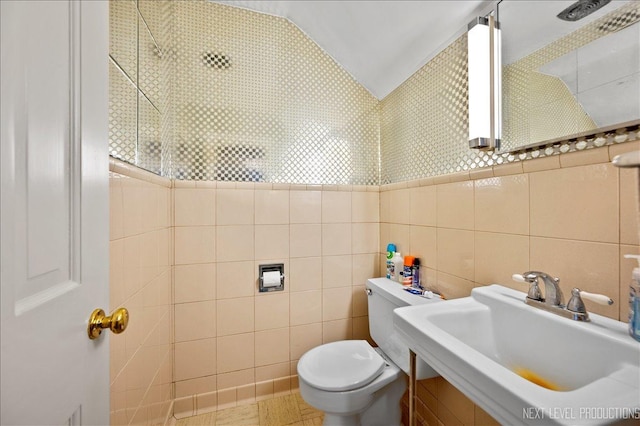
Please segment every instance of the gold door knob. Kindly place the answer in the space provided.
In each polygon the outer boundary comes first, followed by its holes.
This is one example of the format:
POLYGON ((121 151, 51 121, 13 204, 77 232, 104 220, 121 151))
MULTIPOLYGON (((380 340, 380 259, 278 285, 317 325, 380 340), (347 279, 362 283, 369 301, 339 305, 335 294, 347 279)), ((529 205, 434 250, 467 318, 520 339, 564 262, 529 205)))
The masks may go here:
POLYGON ((89 338, 92 340, 99 337, 103 329, 109 329, 116 334, 122 333, 126 328, 128 324, 129 316, 127 309, 123 308, 118 308, 109 316, 105 316, 104 310, 100 309, 95 309, 90 317, 88 327, 87 329, 89 338))

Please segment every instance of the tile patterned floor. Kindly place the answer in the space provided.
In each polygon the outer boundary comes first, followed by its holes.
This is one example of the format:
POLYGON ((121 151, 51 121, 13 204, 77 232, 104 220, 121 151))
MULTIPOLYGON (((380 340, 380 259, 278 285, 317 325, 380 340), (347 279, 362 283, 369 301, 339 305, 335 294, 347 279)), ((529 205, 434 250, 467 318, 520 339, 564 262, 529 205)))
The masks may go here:
POLYGON ((177 420, 176 426, 322 426, 323 413, 306 404, 298 392, 262 401, 249 405, 240 406, 200 415, 177 420))

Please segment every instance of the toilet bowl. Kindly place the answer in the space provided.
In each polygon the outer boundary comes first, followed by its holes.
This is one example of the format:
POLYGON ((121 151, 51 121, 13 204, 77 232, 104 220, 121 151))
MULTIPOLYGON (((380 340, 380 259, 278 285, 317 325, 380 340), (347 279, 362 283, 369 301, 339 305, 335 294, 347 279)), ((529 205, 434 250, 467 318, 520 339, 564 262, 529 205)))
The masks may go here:
MULTIPOLYGON (((400 401, 407 387, 406 375, 409 362, 409 350, 400 340, 393 328, 392 313, 396 307, 421 304, 438 303, 441 299, 426 299, 406 292, 400 284, 385 278, 368 279, 367 286, 370 334, 379 347, 374 348, 366 340, 346 340, 329 343, 313 348, 303 355, 298 363, 299 386, 301 395, 308 404, 325 413, 323 425, 340 426, 385 426, 400 425, 401 419, 400 401)), ((417 366, 417 380, 438 376, 436 372, 420 359, 417 366)))

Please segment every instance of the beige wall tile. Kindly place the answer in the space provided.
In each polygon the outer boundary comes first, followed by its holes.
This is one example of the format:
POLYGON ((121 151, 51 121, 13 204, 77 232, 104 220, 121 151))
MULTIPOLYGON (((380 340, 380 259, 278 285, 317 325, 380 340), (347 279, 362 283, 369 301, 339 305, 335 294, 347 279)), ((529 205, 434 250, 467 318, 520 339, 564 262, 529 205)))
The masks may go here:
POLYGON ((312 290, 318 290, 322 288, 322 257, 312 257, 310 258, 294 258, 290 259, 291 266, 290 267, 289 285, 292 292, 312 290))
POLYGON ((289 327, 289 293, 280 292, 276 293, 275 292, 270 294, 266 293, 255 298, 255 331, 286 327, 289 327))
POLYGON ((612 161, 617 155, 622 154, 628 152, 636 151, 640 150, 640 140, 636 139, 635 141, 620 143, 608 146, 609 152, 609 160, 612 161))
POLYGON ((620 243, 625 244, 636 245, 640 244, 640 228, 638 222, 640 219, 640 215, 638 212, 640 208, 640 203, 638 199, 640 191, 640 185, 638 181, 638 174, 639 172, 637 168, 631 169, 619 169, 620 177, 620 243))
POLYGON ((322 191, 322 223, 351 223, 351 192, 331 191, 322 191))
POLYGON ((254 190, 224 189, 217 189, 216 212, 216 220, 218 225, 250 225, 254 224, 254 190))
POLYGON ((307 257, 320 256, 321 254, 322 242, 322 224, 292 224, 290 227, 290 257, 307 257))
POLYGON ((351 255, 342 255, 340 256, 324 256, 322 259, 322 287, 327 288, 351 286, 352 282, 352 262, 351 255))
POLYGON ((529 237, 518 235, 476 232, 475 237, 475 282, 485 285, 496 283, 522 291, 528 291, 522 283, 514 283, 511 277, 514 273, 521 273, 529 270, 529 237))
POLYGON ((364 316, 368 316, 368 298, 366 292, 365 293, 366 288, 363 284, 362 286, 352 286, 352 315, 355 317, 364 316))
POLYGON ((438 227, 474 230, 474 181, 466 181, 440 185, 437 186, 437 223, 438 227))
POLYGON ((312 324, 293 326, 290 329, 290 359, 295 360, 299 359, 304 353, 313 348, 322 344, 322 323, 314 323, 312 324))
POLYGON ((390 222, 391 220, 390 204, 391 198, 391 191, 379 192, 380 209, 379 214, 380 218, 380 222, 390 222))
POLYGON ((217 257, 217 262, 241 261, 254 259, 254 225, 237 225, 233 226, 216 226, 217 257))
POLYGON ((244 297, 242 298, 218 300, 216 305, 217 321, 217 336, 223 336, 250 332, 254 331, 254 320, 255 316, 254 307, 254 297, 244 297))
POLYGON ((332 255, 351 254, 351 224, 347 223, 341 224, 322 224, 322 255, 332 255))
POLYGON ((319 290, 310 290, 312 291, 292 292, 290 298, 290 322, 291 326, 313 323, 322 321, 322 292, 319 290))
POLYGON ((532 270, 544 271, 550 275, 560 278, 560 286, 567 302, 572 288, 576 287, 589 292, 605 294, 614 300, 614 306, 600 306, 585 300, 585 303, 588 311, 615 318, 620 314, 617 307, 620 302, 619 287, 619 245, 611 244, 544 238, 530 237, 530 266, 532 270))
MULTIPOLYGON (((237 393, 236 388, 221 390, 217 392, 218 406, 218 411, 224 410, 226 411, 222 414, 226 417, 222 417, 228 419, 230 410, 226 410, 237 406, 237 393)), ((219 424, 228 424, 228 422, 216 422, 219 424)), ((216 417, 218 417, 219 412, 216 412, 216 417)))
POLYGON ((403 255, 407 254, 411 254, 407 252, 410 251, 410 225, 395 224, 391 224, 389 227, 389 231, 387 241, 381 241, 382 251, 384 253, 386 253, 386 247, 388 243, 393 243, 397 246, 397 251, 403 255))
POLYGON ((524 172, 527 173, 547 170, 560 169, 560 155, 554 155, 552 156, 548 156, 531 160, 523 161, 522 163, 524 172))
POLYGON ((255 225, 255 259, 260 260, 278 258, 289 258, 289 225, 255 225))
POLYGON ((406 189, 401 189, 390 191, 389 208, 389 220, 391 223, 402 224, 409 224, 411 216, 411 189, 404 188, 406 189))
POLYGON ((255 370, 255 382, 261 382, 267 380, 272 380, 277 379, 282 377, 286 377, 290 375, 290 362, 284 362, 270 365, 257 367, 255 370))
POLYGON ((217 392, 208 392, 210 393, 196 395, 195 399, 196 401, 196 414, 199 416, 203 415, 207 415, 214 420, 216 416, 217 402, 217 392))
POLYGON ((624 254, 640 254, 640 246, 620 245, 620 303, 618 304, 619 310, 619 320, 623 322, 628 322, 629 308, 629 300, 630 285, 632 281, 632 275, 633 269, 638 267, 638 262, 634 259, 628 259, 624 258, 624 254))
POLYGON ((358 191, 351 193, 352 199, 352 214, 351 221, 356 223, 363 222, 379 222, 379 192, 366 192, 358 191))
POLYGON ((483 231, 520 234, 525 235, 529 234, 529 182, 528 175, 514 175, 480 180, 475 181, 475 229, 483 231))
POLYGON ((366 253, 374 253, 378 252, 379 242, 379 223, 353 223, 351 228, 352 232, 352 247, 351 252, 355 254, 366 253))
POLYGON ((331 321, 324 321, 322 324, 322 344, 327 343, 335 341, 351 339, 352 337, 352 318, 342 319, 331 321))
POLYGON ((618 204, 617 200, 618 176, 617 169, 608 163, 598 165, 584 166, 534 173, 530 174, 530 235, 604 242, 618 242, 618 204))
POLYGON ((184 342, 179 342, 175 343, 175 361, 174 372, 176 381, 191 379, 199 377, 209 376, 216 373, 216 338, 206 339, 184 342))
POLYGON ((589 149, 585 150, 562 154, 560 156, 560 163, 563 168, 579 166, 602 163, 609 163, 609 156, 608 147, 605 147, 589 149))
POLYGON ((110 177, 109 182, 109 202, 110 220, 109 224, 110 240, 115 240, 124 236, 124 211, 121 179, 116 177, 110 177))
POLYGON ((345 287, 332 288, 323 290, 322 310, 323 312, 323 321, 328 321, 349 318, 352 316, 352 304, 351 299, 352 293, 351 286, 345 287))
POLYGON ((462 278, 469 280, 474 280, 474 232, 472 231, 438 228, 437 233, 437 260, 438 270, 462 278))
POLYGON ((254 295, 256 286, 256 281, 254 269, 254 263, 251 261, 243 261, 239 262, 221 262, 216 265, 216 277, 217 299, 224 299, 242 297, 246 297, 254 295))
POLYGON ((440 402, 459 419, 462 423, 467 425, 474 424, 474 403, 452 385, 441 377, 437 379, 437 391, 438 401, 440 402))
POLYGON ((127 297, 128 292, 124 284, 125 283, 124 276, 125 271, 124 262, 124 240, 116 240, 110 242, 109 261, 109 279, 110 301, 110 310, 115 309, 123 303, 127 297))
POLYGON ((290 223, 321 223, 322 205, 322 191, 290 191, 290 223))
POLYGON ((410 224, 415 225, 436 226, 437 216, 437 186, 427 186, 425 187, 419 187, 410 189, 410 224))
POLYGON ((480 426, 499 426, 500 424, 487 413, 478 406, 477 405, 474 407, 475 413, 475 425, 480 426))
POLYGON ((219 390, 237 387, 253 383, 256 381, 255 376, 255 368, 250 368, 248 369, 239 370, 226 373, 218 374, 217 377, 217 389, 219 390))
POLYGON ((176 398, 216 391, 216 375, 210 375, 212 376, 198 377, 198 378, 180 381, 176 381, 175 388, 176 398))
POLYGON ((390 233, 391 225, 387 223, 380 223, 379 240, 380 238, 379 252, 382 253, 386 253, 386 248, 389 242, 391 242, 390 235, 390 233))
POLYGON ((473 281, 464 279, 442 272, 437 272, 437 276, 434 287, 438 291, 448 300, 470 296, 471 292, 475 285, 473 281))
POLYGON ((174 267, 174 299, 175 303, 195 302, 197 301, 212 300, 216 298, 216 265, 212 263, 208 264, 180 265, 174 267))
POLYGON ((254 367, 254 356, 255 352, 254 333, 246 333, 220 337, 217 338, 217 374, 246 369, 254 367))
POLYGON ((175 261, 176 265, 182 264, 209 263, 215 262, 216 246, 216 228, 205 226, 203 227, 179 227, 175 228, 175 261))
POLYGON ((523 162, 516 162, 512 163, 508 163, 500 165, 494 166, 494 176, 498 177, 523 173, 523 162))
POLYGON ((216 301, 201 301, 203 302, 181 303, 175 305, 174 330, 175 328, 175 341, 178 342, 216 337, 216 301))
POLYGON ((369 278, 379 277, 379 254, 356 254, 352 256, 352 284, 354 285, 363 286, 369 278))
POLYGON ((273 380, 267 380, 262 382, 256 383, 256 400, 260 401, 261 400, 269 399, 273 398, 273 380))
POLYGON ((429 267, 436 268, 437 262, 437 228, 433 227, 419 226, 411 226, 410 231, 410 254, 421 259, 421 268, 429 267))
POLYGON ((195 405, 194 398, 190 396, 191 397, 180 398, 175 400, 173 405, 174 416, 178 419, 184 418, 186 417, 193 416, 195 412, 195 405))
POLYGON ((368 316, 361 316, 359 317, 354 317, 352 320, 352 339, 357 340, 367 340, 370 344, 375 345, 375 343, 372 339, 369 332, 369 327, 368 316))
POLYGON ((210 226, 215 225, 216 211, 216 189, 174 189, 174 214, 175 226, 210 226))
POLYGON ((289 198, 290 196, 289 191, 279 190, 257 190, 254 195, 255 199, 255 224, 289 224, 289 198))
POLYGON ((284 362, 289 360, 289 327, 285 328, 255 332, 255 345, 256 349, 255 354, 255 366, 261 366, 284 362))

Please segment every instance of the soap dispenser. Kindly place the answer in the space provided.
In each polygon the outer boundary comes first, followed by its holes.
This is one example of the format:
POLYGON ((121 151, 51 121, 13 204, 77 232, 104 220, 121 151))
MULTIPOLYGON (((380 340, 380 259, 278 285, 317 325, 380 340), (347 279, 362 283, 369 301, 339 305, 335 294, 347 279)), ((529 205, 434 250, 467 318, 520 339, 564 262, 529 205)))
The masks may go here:
POLYGON ((640 255, 625 254, 624 258, 635 258, 639 263, 638 267, 634 268, 632 275, 632 278, 630 286, 629 301, 629 334, 636 340, 640 341, 640 255))

